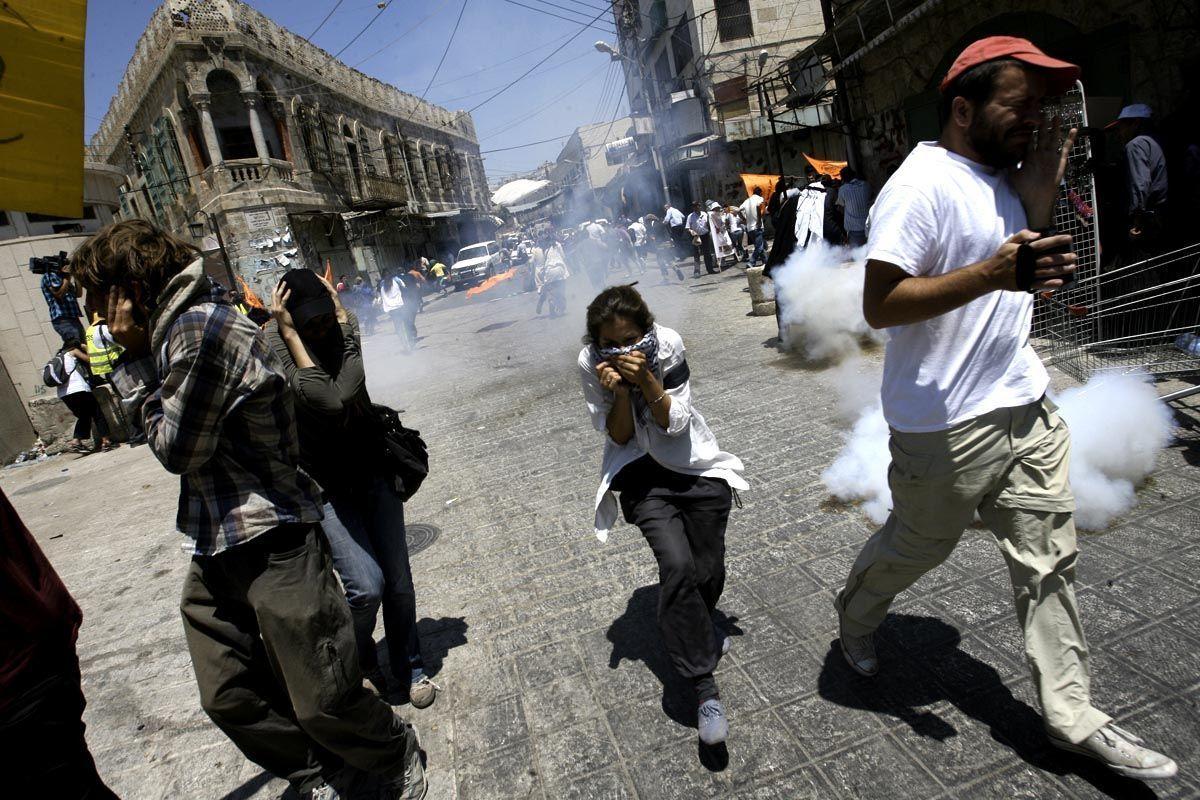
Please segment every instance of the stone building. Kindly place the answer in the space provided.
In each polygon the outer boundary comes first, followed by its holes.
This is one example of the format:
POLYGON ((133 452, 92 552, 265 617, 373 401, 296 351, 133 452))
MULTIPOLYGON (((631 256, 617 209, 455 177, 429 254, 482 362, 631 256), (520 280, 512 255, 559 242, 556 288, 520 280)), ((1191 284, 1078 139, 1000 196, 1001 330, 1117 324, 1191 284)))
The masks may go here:
POLYGON ((121 215, 147 217, 180 234, 208 240, 219 231, 230 269, 214 258, 214 276, 224 284, 243 279, 261 295, 280 272, 299 264, 322 271, 327 263, 335 274, 371 274, 425 255, 443 256, 463 244, 490 237, 494 223, 474 124, 469 114, 446 110, 346 66, 305 39, 282 28, 239 0, 167 0, 152 16, 90 147, 104 160, 125 172, 121 215))
POLYGON ((746 193, 738 172, 803 174, 805 152, 820 158, 843 158, 841 140, 825 136, 820 125, 830 119, 829 109, 806 110, 808 125, 773 134, 756 81, 802 47, 817 38, 825 30, 819 0, 620 0, 613 4, 618 33, 617 56, 624 65, 632 115, 652 117, 657 164, 664 171, 671 199, 682 207, 697 199, 741 199, 746 193))
POLYGON ((1154 109, 1169 154, 1181 144, 1194 143, 1200 99, 1195 78, 1200 72, 1200 19, 1194 3, 1161 3, 1150 0, 1000 0, 984 3, 956 0, 824 0, 830 25, 823 35, 764 78, 799 108, 833 105, 851 159, 877 189, 918 141, 936 138, 940 130, 937 86, 955 57, 970 42, 988 35, 1013 35, 1027 38, 1049 53, 1082 66, 1089 126, 1096 149, 1113 156, 1115 141, 1106 142, 1103 129, 1126 103, 1149 103, 1154 109))

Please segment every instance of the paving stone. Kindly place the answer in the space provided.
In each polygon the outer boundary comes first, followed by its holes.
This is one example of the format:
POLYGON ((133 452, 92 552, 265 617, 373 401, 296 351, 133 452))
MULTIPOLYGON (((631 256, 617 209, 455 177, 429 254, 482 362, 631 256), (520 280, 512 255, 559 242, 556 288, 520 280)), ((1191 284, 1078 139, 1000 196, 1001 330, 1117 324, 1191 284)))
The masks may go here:
POLYGON ((528 652, 516 661, 516 668, 521 680, 522 687, 526 690, 555 681, 566 676, 581 674, 584 669, 583 663, 571 644, 556 643, 528 652))
POLYGON ((879 734, 884 729, 884 720, 847 682, 833 681, 821 687, 820 691, 790 702, 777 709, 779 715, 810 759, 815 759, 851 744, 879 734))
POLYGON ((1117 602, 1112 592, 1102 585, 1082 588, 1076 594, 1081 621, 1086 635, 1089 641, 1104 641, 1148 624, 1146 618, 1117 602))
POLYGON ((1200 684, 1200 649, 1195 641, 1190 640, 1171 623, 1156 626, 1134 634, 1108 646, 1108 652, 1141 672, 1149 675, 1173 691, 1180 691, 1200 684))
POLYGON ((915 726, 905 726, 894 729, 892 735, 907 751, 930 770, 944 786, 960 786, 1013 760, 1015 756, 1011 748, 992 738, 988 726, 981 724, 956 708, 942 708, 929 714, 937 720, 930 719, 915 726))
POLYGON ((898 790, 908 797, 933 796, 940 792, 940 785, 891 739, 885 736, 877 736, 826 758, 817 764, 831 785, 833 793, 838 796, 860 798, 864 800, 893 800, 898 790))
POLYGON ((946 798, 967 796, 984 800, 1071 800, 1071 796, 1054 777, 1026 764, 1016 764, 983 778, 967 787, 962 787, 946 794, 946 798))
POLYGON ((521 698, 516 695, 478 707, 455 718, 455 750, 459 758, 478 758, 491 751, 514 743, 518 740, 527 738, 529 734, 521 698))
POLYGON ((928 599, 929 604, 943 613, 947 621, 951 622, 960 628, 968 628, 982 625, 1013 613, 1013 598, 1011 593, 996 585, 995 581, 984 579, 961 584, 953 588, 938 593, 928 599))
POLYGON ((1124 573, 1101 586, 1095 586, 1095 592, 1111 597, 1121 604, 1147 618, 1156 619, 1167 616, 1192 602, 1194 597, 1188 586, 1151 567, 1140 567, 1124 573))
POLYGON ((694 800, 700 798, 717 797, 729 793, 733 787, 732 780, 725 771, 709 771, 701 762, 697 741, 692 739, 638 755, 628 761, 628 770, 640 800, 694 800))
POLYGON ((830 787, 814 768, 807 767, 790 774, 778 777, 770 782, 750 787, 740 787, 734 796, 742 800, 821 800, 830 796, 830 787))
POLYGON ((541 778, 549 793, 556 798, 559 794, 558 788, 575 780, 586 774, 604 769, 617 762, 617 751, 603 719, 591 719, 572 727, 555 729, 544 732, 537 739, 537 756, 541 778))
POLYGON ((488 759, 467 759, 459 762, 458 768, 459 776, 457 795, 460 800, 511 800, 515 798, 542 798, 541 784, 536 771, 530 742, 524 741, 495 752, 488 759))
POLYGON ((595 697, 585 674, 581 672, 551 682, 529 687, 522 694, 527 723, 534 734, 540 734, 555 729, 569 726, 602 714, 602 707, 595 697))
POLYGON ((568 784, 553 787, 555 800, 633 800, 634 796, 624 776, 618 771, 607 771, 576 779, 568 784))
POLYGON ((1137 565, 1136 561, 1104 544, 1104 535, 1080 536, 1078 540, 1079 551, 1076 564, 1076 587, 1102 585, 1137 565))

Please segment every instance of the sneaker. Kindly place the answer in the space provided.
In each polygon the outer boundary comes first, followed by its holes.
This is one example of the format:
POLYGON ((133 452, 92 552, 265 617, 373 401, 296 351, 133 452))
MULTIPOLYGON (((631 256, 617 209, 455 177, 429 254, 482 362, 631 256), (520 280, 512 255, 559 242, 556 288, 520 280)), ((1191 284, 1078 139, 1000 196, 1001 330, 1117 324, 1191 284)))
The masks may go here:
POLYGON ((700 740, 704 745, 712 746, 722 743, 726 740, 728 733, 728 724, 723 705, 718 698, 711 698, 699 706, 698 715, 698 731, 700 740))
POLYGON ((874 677, 878 672, 879 666, 872 633, 865 636, 850 636, 842 630, 839 638, 841 651, 847 663, 856 673, 868 677, 874 677))
POLYGON ((420 746, 417 729, 397 716, 396 723, 407 728, 412 741, 408 750, 408 760, 401 781, 396 781, 389 787, 390 793, 383 795, 392 800, 424 800, 428 791, 428 782, 425 775, 425 755, 420 746))
POLYGON ((1049 738, 1051 744, 1063 750, 1087 756, 1103 762, 1113 772, 1126 777, 1144 780, 1170 778, 1176 775, 1178 769, 1175 761, 1165 755, 1144 747, 1145 741, 1113 724, 1109 723, 1095 732, 1082 742, 1075 744, 1051 734, 1049 738))
POLYGON ((419 680, 411 684, 409 691, 410 704, 415 708, 420 709, 427 708, 433 704, 441 688, 427 676, 423 675, 419 680))
POLYGON ((338 800, 341 796, 335 788, 327 783, 322 783, 310 791, 303 794, 304 800, 338 800))

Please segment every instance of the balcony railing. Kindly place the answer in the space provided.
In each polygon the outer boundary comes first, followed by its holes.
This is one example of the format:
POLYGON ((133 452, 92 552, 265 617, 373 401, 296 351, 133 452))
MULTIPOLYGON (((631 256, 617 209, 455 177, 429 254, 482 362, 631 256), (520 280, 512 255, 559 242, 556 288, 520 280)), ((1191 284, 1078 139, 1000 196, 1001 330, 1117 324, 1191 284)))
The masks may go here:
POLYGON ((380 175, 363 174, 351 181, 351 207, 358 209, 395 207, 406 204, 408 198, 405 184, 400 180, 380 175))
POLYGON ((258 159, 227 160, 206 170, 211 177, 210 184, 218 192, 230 191, 241 184, 252 183, 275 183, 279 182, 290 183, 294 182, 294 166, 291 162, 275 159, 269 159, 265 162, 258 159))

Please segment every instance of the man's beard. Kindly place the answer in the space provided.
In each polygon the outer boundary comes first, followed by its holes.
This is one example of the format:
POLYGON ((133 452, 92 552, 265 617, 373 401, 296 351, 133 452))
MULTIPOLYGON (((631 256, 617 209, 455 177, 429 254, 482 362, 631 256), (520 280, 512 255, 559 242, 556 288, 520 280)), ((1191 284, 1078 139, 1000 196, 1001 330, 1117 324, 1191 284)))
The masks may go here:
POLYGON ((1006 140, 1006 133, 988 125, 982 118, 977 116, 971 123, 967 131, 968 142, 985 165, 998 169, 1006 169, 1017 165, 1022 159, 1024 152, 1024 146, 1016 148, 1006 140))

